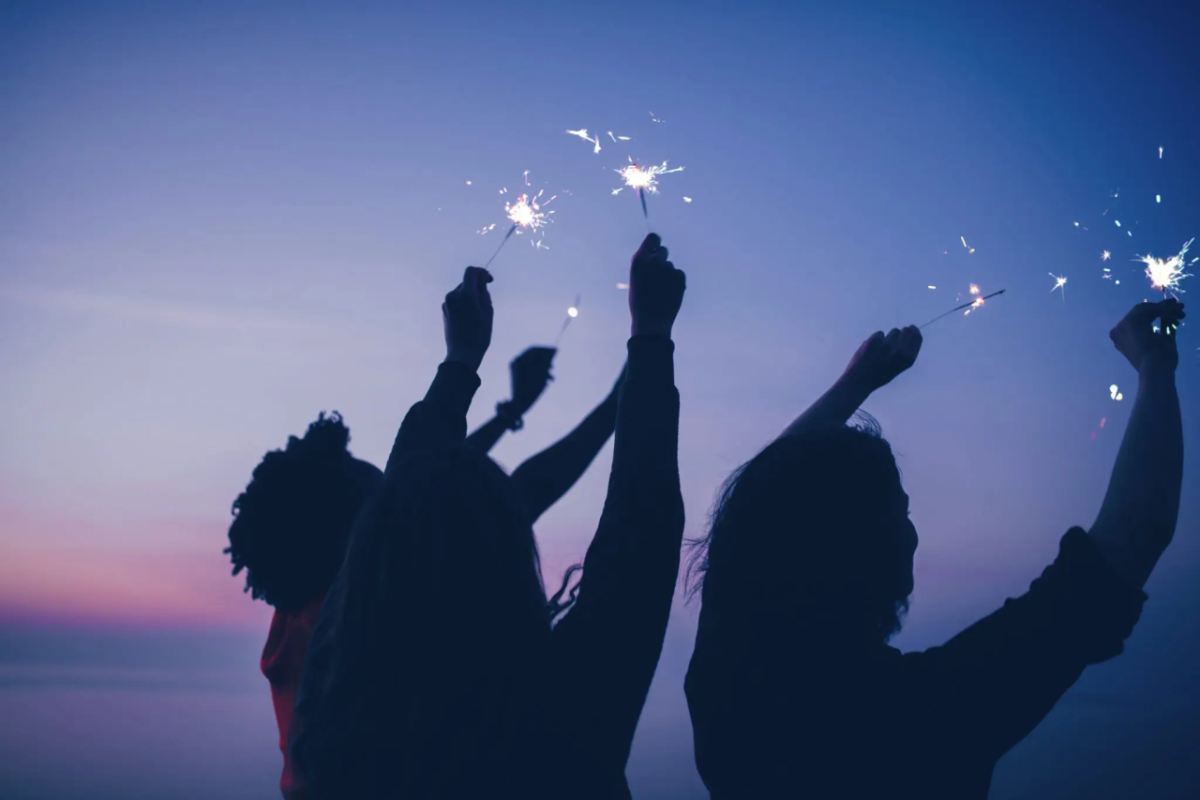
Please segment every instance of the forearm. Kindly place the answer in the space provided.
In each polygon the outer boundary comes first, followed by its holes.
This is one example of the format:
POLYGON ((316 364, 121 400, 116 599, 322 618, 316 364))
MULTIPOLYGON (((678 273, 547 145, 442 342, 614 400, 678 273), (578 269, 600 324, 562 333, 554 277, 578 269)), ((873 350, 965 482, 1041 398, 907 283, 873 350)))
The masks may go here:
POLYGON ((511 475, 524 499, 530 522, 534 522, 575 484, 587 469, 614 431, 617 413, 617 396, 614 392, 589 414, 574 430, 551 446, 523 462, 511 475))
POLYGON ((842 376, 838 381, 784 430, 783 436, 798 435, 823 428, 844 425, 866 400, 870 394, 870 390, 861 382, 842 376))
POLYGON ((458 361, 448 359, 439 366, 437 373, 424 399, 411 407, 399 430, 389 457, 387 469, 390 470, 397 459, 411 452, 463 443, 466 432, 466 414, 480 381, 474 369, 458 361))
POLYGON ((1183 444, 1181 414, 1173 369, 1149 363, 1140 373, 1138 390, 1129 424, 1121 445, 1103 504, 1090 534, 1107 561, 1131 586, 1142 587, 1173 537, 1179 508, 1183 465, 1183 444))
POLYGON ((466 440, 467 446, 485 453, 491 450, 509 429, 510 422, 499 415, 496 415, 469 435, 466 440))

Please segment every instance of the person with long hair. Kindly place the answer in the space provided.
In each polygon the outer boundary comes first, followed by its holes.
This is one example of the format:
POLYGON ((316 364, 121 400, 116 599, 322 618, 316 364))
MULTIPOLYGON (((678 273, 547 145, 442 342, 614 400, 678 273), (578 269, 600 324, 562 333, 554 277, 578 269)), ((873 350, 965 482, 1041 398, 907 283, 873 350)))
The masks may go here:
POLYGON ((495 798, 629 797, 624 771, 634 733, 660 655, 678 571, 684 522, 677 454, 679 400, 673 378, 672 326, 682 301, 686 281, 652 233, 633 258, 630 281, 631 338, 616 411, 615 450, 605 506, 573 597, 546 599, 530 519, 516 477, 510 478, 482 453, 464 444, 465 414, 479 382, 476 372, 490 343, 493 312, 486 270, 471 267, 443 305, 448 354, 424 399, 411 408, 400 427, 381 485, 366 503, 354 526, 344 564, 322 609, 306 661, 292 729, 291 757, 312 798, 495 798))
MULTIPOLYGON (((275 609, 259 664, 270 686, 283 759, 279 788, 286 799, 303 795, 293 772, 287 750, 288 733, 302 669, 312 631, 332 580, 342 564, 351 527, 365 499, 379 484, 384 474, 373 464, 353 457, 349 450, 350 432, 339 413, 321 414, 302 437, 290 436, 285 449, 269 451, 255 468, 250 483, 234 502, 227 549, 235 576, 245 571, 245 591, 275 609)), ((522 463, 512 475, 530 519, 535 521, 575 484, 612 434, 616 419, 618 382, 609 395, 567 436, 522 463)), ((521 430, 523 417, 549 383, 554 348, 531 347, 511 362, 512 398, 497 405, 497 414, 466 439, 469 446, 487 453, 508 430, 521 430)))
POLYGON ((1090 530, 1071 528, 1061 539, 1058 556, 1026 592, 943 644, 922 652, 901 653, 886 642, 898 631, 913 588, 913 557, 918 540, 891 448, 874 425, 846 425, 865 398, 913 365, 922 343, 914 327, 874 335, 864 342, 840 380, 775 441, 733 474, 718 496, 709 532, 693 555, 702 605, 696 644, 685 685, 693 726, 698 769, 713 798, 861 797, 986 798, 995 763, 1038 724, 1087 666, 1118 656, 1143 607, 1145 582, 1173 535, 1180 501, 1183 459, 1180 407, 1173 376, 1178 360, 1174 331, 1184 306, 1169 300, 1137 305, 1113 330, 1110 338, 1139 374, 1138 393, 1101 510, 1090 530))

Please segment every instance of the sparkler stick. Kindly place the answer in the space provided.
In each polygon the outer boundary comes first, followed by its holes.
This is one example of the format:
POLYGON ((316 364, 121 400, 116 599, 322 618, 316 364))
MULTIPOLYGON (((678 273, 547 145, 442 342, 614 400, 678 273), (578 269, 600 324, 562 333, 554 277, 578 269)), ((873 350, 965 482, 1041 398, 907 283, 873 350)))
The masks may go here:
POLYGON ((923 329, 946 316, 958 311, 974 306, 978 306, 988 299, 1003 294, 1006 290, 1002 289, 1000 290, 976 299, 953 308, 934 318, 928 322, 919 327, 923 329))
POLYGON ((571 322, 578 314, 578 309, 581 297, 577 295, 573 305, 569 307, 565 318, 555 341, 555 347, 558 347, 566 330, 569 326, 571 322))
POLYGON ((500 252, 504 245, 513 234, 518 226, 514 223, 510 228, 492 255, 484 265, 485 269, 489 267, 492 262, 500 252))

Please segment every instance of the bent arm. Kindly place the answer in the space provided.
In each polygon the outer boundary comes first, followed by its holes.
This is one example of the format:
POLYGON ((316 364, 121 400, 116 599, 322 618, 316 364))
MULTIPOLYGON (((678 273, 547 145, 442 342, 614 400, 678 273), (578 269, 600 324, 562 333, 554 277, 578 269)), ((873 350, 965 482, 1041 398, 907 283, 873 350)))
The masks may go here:
POLYGON ((907 676, 904 702, 911 713, 919 713, 938 722, 928 727, 954 740, 930 743, 926 746, 964 746, 995 760, 1024 738, 1039 723, 1088 666, 1120 655, 1147 597, 1118 576, 1083 529, 1074 527, 1062 538, 1058 557, 1020 598, 1006 600, 1002 608, 963 631, 941 647, 903 656, 907 676))
POLYGON ((1133 587, 1143 587, 1160 557, 1173 538, 1179 510, 1183 468, 1183 438, 1180 406, 1173 367, 1155 358, 1146 362, 1140 371, 1138 390, 1128 427, 1124 436, 1100 512, 1089 533, 1096 545, 1113 569, 1133 587))
POLYGON ((574 485, 588 468, 615 430, 618 409, 619 385, 575 429, 554 444, 523 462, 512 474, 512 478, 524 500, 530 523, 534 523, 574 485))
POLYGON ((496 413, 490 420, 479 427, 466 438, 466 445, 485 453, 489 452, 509 429, 512 422, 496 413))
POLYGON ((786 428, 781 437, 798 435, 829 427, 845 425, 871 394, 871 389, 864 382, 844 374, 817 400, 786 428))

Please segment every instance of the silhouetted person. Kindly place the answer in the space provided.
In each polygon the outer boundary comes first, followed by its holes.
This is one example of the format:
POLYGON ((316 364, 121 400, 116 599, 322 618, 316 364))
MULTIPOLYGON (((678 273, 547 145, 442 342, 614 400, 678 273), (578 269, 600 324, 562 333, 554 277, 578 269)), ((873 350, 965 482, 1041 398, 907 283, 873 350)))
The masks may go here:
POLYGON ((673 384, 671 327, 682 300, 684 279, 652 234, 634 258, 630 278, 633 328, 617 409, 615 450, 605 507, 573 601, 546 600, 528 511, 518 485, 480 452, 464 444, 466 410, 479 383, 476 371, 490 342, 492 314, 487 272, 471 267, 444 305, 448 354, 424 399, 411 408, 400 429, 381 485, 356 522, 346 560, 321 614, 305 668, 292 734, 292 760, 308 782, 310 798, 496 798, 629 797, 624 771, 636 725, 660 655, 677 574, 684 519, 677 470, 678 395, 673 384))
MULTIPOLYGON (((284 797, 300 796, 302 787, 295 781, 287 752, 288 731, 308 643, 330 584, 342 563, 351 527, 363 502, 384 476, 376 466, 352 457, 347 448, 350 434, 337 412, 312 422, 303 438, 290 437, 286 449, 268 452, 254 471, 251 482, 232 506, 235 518, 228 533, 234 575, 246 570, 246 591, 276 608, 261 658, 261 670, 270 683, 284 761, 280 785, 284 797)), ((536 520, 578 480, 615 429, 617 388, 568 436, 519 465, 513 476, 530 518, 536 520)), ((513 399, 498 404, 498 415, 469 438, 470 445, 487 452, 506 430, 519 429, 521 420, 549 382, 553 348, 531 347, 511 363, 513 399)))
POLYGON ((1182 431, 1174 374, 1177 358, 1174 338, 1153 333, 1150 324, 1160 315, 1169 326, 1183 316, 1181 304, 1168 302, 1138 305, 1112 332, 1112 340, 1139 373, 1139 391, 1103 506, 1090 531, 1073 528, 1063 536, 1057 558, 1024 594, 935 649, 904 654, 886 644, 899 625, 913 587, 913 559, 917 538, 891 449, 875 430, 850 428, 845 423, 869 394, 912 365, 922 342, 917 328, 875 334, 862 345, 843 377, 777 440, 735 472, 720 494, 701 562, 703 602, 696 645, 685 686, 695 733, 696 759, 712 798, 986 798, 995 762, 1033 729, 1088 666, 1119 655, 1142 609, 1144 583, 1174 533, 1182 476, 1182 431))

